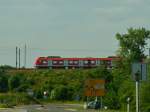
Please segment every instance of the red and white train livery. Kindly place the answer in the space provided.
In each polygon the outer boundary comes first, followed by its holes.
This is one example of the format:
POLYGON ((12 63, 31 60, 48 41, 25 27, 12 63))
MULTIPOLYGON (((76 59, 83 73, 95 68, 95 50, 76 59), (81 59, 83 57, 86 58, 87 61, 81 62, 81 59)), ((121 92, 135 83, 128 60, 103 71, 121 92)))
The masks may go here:
POLYGON ((47 57, 39 57, 36 59, 35 66, 37 68, 51 68, 49 69, 56 68, 66 68, 64 69, 73 68, 93 68, 97 67, 101 65, 105 65, 108 68, 112 68, 112 63, 113 57, 103 58, 90 58, 92 57, 88 58, 62 58, 58 56, 49 56, 47 57))

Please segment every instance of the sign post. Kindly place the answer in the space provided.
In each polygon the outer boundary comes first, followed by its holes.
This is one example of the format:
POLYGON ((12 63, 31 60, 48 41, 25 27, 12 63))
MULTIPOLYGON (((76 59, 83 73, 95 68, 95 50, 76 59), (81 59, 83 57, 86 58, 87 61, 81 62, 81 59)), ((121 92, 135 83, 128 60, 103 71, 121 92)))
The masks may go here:
POLYGON ((136 112, 139 112, 139 82, 147 79, 147 64, 143 63, 133 63, 132 66, 132 72, 133 80, 135 80, 136 84, 135 83, 136 89, 136 112))
POLYGON ((101 95, 101 110, 103 107, 103 100, 101 95))
POLYGON ((127 100, 127 112, 130 112, 130 97, 128 97, 127 100))
POLYGON ((96 97, 95 101, 98 101, 98 96, 100 96, 101 97, 100 102, 101 103, 100 107, 102 110, 102 105, 103 107, 102 102, 102 96, 106 95, 105 94, 105 80, 97 79, 89 79, 85 81, 85 96, 89 97, 90 96, 95 96, 96 97))
POLYGON ((140 72, 138 70, 136 74, 135 72, 135 76, 136 86, 136 112, 139 112, 139 84, 140 76, 140 72))
POLYGON ((139 81, 136 81, 136 112, 139 112, 139 81))

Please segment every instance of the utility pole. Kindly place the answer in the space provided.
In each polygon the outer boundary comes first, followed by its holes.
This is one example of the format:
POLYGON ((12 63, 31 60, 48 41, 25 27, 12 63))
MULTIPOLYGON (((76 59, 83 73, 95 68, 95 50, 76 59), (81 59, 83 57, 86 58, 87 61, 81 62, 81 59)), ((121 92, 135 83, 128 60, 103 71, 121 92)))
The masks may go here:
POLYGON ((27 48, 25 43, 24 52, 24 68, 26 68, 26 58, 27 48))
POLYGON ((20 68, 20 47, 19 49, 19 70, 20 68))
POLYGON ((16 70, 18 66, 18 47, 16 45, 16 70))

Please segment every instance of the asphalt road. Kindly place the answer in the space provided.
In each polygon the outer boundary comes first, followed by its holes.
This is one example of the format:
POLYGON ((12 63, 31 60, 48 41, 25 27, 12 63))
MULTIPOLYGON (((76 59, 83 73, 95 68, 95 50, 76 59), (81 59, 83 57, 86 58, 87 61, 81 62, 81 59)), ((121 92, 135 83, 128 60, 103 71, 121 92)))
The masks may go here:
POLYGON ((48 105, 43 105, 45 106, 37 105, 33 105, 23 106, 7 109, 0 109, 0 112, 100 112, 97 110, 84 110, 82 107, 82 105, 76 104, 50 104, 48 105))

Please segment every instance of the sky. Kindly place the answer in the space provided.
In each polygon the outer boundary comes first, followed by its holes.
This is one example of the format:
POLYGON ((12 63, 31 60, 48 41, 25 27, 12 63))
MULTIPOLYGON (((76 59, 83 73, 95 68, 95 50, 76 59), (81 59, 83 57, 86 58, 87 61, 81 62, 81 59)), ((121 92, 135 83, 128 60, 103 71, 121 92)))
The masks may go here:
POLYGON ((132 27, 137 28, 143 27, 150 30, 150 23, 149 25, 150 17, 149 13, 150 9, 150 0, 0 0, 0 65, 8 65, 15 66, 15 49, 17 45, 21 50, 21 66, 24 66, 24 49, 25 43, 27 46, 27 67, 33 67, 36 58, 40 56, 51 56, 55 55, 65 57, 105 57, 115 55, 118 48, 119 48, 119 44, 115 37, 115 33, 126 33, 128 28, 132 27))

